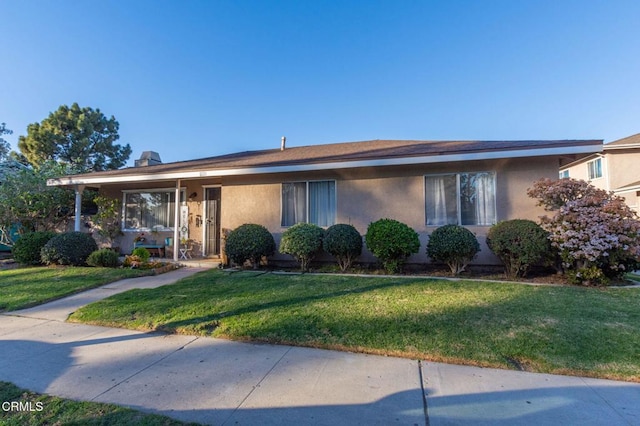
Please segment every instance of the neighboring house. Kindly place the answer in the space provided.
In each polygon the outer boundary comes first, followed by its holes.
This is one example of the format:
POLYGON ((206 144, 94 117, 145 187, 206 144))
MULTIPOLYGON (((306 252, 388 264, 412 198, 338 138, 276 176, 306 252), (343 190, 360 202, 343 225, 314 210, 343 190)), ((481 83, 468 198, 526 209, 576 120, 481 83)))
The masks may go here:
MULTIPOLYGON (((498 262, 486 246, 485 238, 490 226, 501 220, 524 218, 535 220, 544 213, 526 193, 535 181, 543 177, 556 178, 560 166, 600 152, 602 148, 602 140, 512 141, 415 141, 381 140, 286 148, 283 140, 281 149, 244 152, 189 161, 152 165, 63 177, 48 181, 49 185, 75 187, 79 204, 82 187, 96 187, 106 195, 123 199, 123 237, 120 247, 132 247, 133 238, 141 232, 158 231, 157 239, 174 236, 174 249, 182 237, 195 240, 198 253, 204 256, 219 256, 223 229, 232 229, 244 223, 256 223, 266 226, 279 242, 282 232, 295 223, 310 222, 326 227, 336 223, 351 223, 364 235, 370 222, 383 218, 392 218, 406 223, 419 233, 422 245, 420 253, 411 257, 408 262, 423 263, 429 261, 424 251, 428 236, 436 228, 448 223, 462 224, 477 235, 483 249, 475 263, 493 264, 498 262)), ((373 257, 366 251, 362 260, 373 261, 373 257)), ((275 259, 291 259, 278 254, 275 259)))
POLYGON ((0 162, 0 184, 5 181, 6 177, 17 173, 22 170, 27 169, 25 165, 13 160, 8 160, 0 162))
POLYGON ((640 133, 604 145, 602 152, 591 155, 560 167, 560 178, 569 177, 584 180, 601 189, 612 191, 616 194, 624 197, 628 205, 637 212, 639 212, 640 202, 640 133))

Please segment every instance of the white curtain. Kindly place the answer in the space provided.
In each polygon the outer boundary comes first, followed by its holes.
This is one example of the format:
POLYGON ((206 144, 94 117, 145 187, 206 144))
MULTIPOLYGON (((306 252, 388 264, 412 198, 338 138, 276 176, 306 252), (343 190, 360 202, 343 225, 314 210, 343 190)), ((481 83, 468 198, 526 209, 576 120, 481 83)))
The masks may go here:
POLYGON ((282 215, 281 226, 291 226, 299 222, 305 222, 307 214, 306 213, 306 182, 297 182, 293 183, 282 183, 282 215))
POLYGON ((494 175, 491 173, 478 173, 475 180, 476 188, 475 207, 476 225, 493 225, 496 217, 495 204, 494 175))
POLYGON ((335 223, 336 209, 335 182, 333 181, 322 181, 320 182, 309 182, 309 222, 322 227, 333 225, 335 223))
POLYGON ((439 226, 448 224, 457 223, 457 204, 456 175, 439 175, 437 176, 429 176, 425 177, 425 196, 427 225, 432 226, 439 226))

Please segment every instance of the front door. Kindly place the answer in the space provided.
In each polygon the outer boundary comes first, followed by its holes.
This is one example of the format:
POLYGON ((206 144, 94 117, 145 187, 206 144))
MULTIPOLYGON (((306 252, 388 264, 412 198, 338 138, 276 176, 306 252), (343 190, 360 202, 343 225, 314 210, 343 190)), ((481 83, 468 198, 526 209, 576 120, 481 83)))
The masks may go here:
POLYGON ((204 222, 205 230, 205 243, 204 252, 205 256, 220 256, 220 250, 221 232, 220 225, 220 217, 221 187, 213 187, 211 188, 205 188, 205 218, 204 222))

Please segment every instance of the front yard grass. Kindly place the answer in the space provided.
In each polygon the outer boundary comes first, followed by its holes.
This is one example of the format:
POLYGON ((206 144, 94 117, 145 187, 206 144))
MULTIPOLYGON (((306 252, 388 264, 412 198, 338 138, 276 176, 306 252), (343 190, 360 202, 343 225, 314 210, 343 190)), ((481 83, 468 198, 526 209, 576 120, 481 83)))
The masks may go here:
POLYGON ((147 290, 132 290, 82 308, 71 316, 72 321, 145 330, 163 330, 167 332, 382 354, 443 362, 634 381, 640 380, 640 289, 539 286, 495 282, 449 281, 443 279, 261 274, 247 271, 230 274, 219 271, 207 271, 182 280, 178 284, 147 290))
POLYGON ((186 423, 155 414, 149 414, 111 404, 75 401, 47 395, 43 395, 28 391, 6 382, 0 382, 0 400, 3 404, 3 408, 0 412, 0 424, 7 426, 44 425, 126 425, 163 426, 196 425, 195 423, 186 423), (13 407, 11 403, 22 404, 13 407))
POLYGON ((150 275, 154 271, 125 269, 76 267, 31 267, 15 269, 0 270, 0 312, 11 311, 30 307, 122 279, 150 275))

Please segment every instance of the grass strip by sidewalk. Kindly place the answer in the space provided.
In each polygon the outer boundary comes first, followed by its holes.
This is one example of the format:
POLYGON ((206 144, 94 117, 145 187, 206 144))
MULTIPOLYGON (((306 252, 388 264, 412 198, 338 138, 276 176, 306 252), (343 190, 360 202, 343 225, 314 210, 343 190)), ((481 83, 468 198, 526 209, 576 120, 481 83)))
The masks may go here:
POLYGON ((640 275, 639 275, 635 273, 627 273, 629 274, 625 274, 625 278, 629 280, 633 281, 636 283, 640 282, 640 275))
POLYGON ((71 316, 72 321, 145 330, 162 330, 173 333, 190 334, 391 355, 437 361, 634 381, 640 381, 640 289, 591 288, 560 286, 533 286, 509 283, 462 281, 416 278, 352 277, 325 275, 257 275, 251 272, 229 274, 218 271, 207 271, 185 279, 174 285, 148 290, 132 290, 84 307, 71 316))
POLYGON ((67 296, 72 294, 123 279, 150 275, 154 271, 133 269, 95 268, 83 267, 30 267, 0 271, 0 312, 17 310, 30 307, 67 296))
POLYGON ((75 401, 52 396, 39 394, 22 389, 8 382, 0 382, 0 401, 3 405, 0 415, 0 424, 8 426, 45 425, 85 425, 162 426, 195 425, 197 423, 185 423, 155 414, 149 414, 111 404, 75 401))

